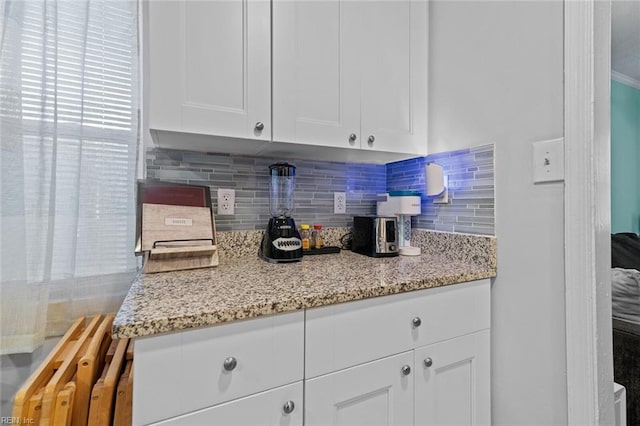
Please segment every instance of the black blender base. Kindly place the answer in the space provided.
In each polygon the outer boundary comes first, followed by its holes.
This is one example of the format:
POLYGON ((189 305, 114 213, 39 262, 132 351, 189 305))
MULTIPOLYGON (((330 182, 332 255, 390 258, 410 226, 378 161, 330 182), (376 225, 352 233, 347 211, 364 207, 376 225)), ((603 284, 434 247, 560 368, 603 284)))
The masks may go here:
POLYGON ((300 261, 303 255, 302 250, 302 246, 299 233, 296 229, 294 220, 291 218, 271 218, 266 231, 264 232, 259 251, 260 258, 271 263, 284 263, 300 261))
POLYGON ((275 259, 267 257, 263 254, 262 250, 260 249, 258 253, 258 256, 262 259, 270 263, 287 263, 298 262, 302 260, 302 258, 284 259, 275 259))

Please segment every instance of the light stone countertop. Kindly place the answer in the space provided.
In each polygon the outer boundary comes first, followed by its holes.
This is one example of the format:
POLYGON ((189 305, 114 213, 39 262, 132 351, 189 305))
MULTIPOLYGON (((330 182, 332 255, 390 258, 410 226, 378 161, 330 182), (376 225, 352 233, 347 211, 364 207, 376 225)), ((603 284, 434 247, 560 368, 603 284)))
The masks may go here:
POLYGON ((477 280, 496 276, 495 238, 428 232, 417 236, 416 240, 433 248, 446 249, 437 254, 425 249, 420 257, 373 258, 343 250, 340 254, 306 256, 300 262, 273 264, 264 261, 253 255, 238 257, 222 257, 219 267, 142 275, 135 279, 113 323, 113 338, 137 337, 212 325, 226 322, 368 298, 477 280))

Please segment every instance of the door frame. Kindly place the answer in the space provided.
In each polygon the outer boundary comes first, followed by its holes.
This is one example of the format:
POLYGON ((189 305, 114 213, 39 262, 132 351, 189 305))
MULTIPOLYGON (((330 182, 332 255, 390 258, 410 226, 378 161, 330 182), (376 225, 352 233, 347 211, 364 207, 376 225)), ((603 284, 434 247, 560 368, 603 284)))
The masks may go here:
POLYGON ((610 56, 611 0, 564 0, 564 104, 565 168, 565 282, 568 425, 614 424, 614 414, 610 263, 610 56))

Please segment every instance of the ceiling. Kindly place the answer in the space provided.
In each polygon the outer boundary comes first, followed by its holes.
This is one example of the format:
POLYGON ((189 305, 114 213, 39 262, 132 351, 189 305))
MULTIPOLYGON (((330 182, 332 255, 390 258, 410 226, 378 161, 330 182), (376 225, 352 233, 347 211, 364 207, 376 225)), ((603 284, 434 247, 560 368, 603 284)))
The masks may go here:
POLYGON ((611 68, 615 71, 640 82, 640 0, 613 0, 612 5, 612 47, 611 51, 612 61, 611 68))

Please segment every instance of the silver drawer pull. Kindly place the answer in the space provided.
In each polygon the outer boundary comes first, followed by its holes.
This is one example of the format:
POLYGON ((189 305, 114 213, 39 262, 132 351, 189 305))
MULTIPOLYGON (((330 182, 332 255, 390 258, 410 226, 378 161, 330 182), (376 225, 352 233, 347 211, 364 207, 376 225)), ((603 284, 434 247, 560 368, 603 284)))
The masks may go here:
POLYGON ((224 360, 223 367, 225 371, 231 371, 235 369, 237 365, 237 359, 234 357, 229 357, 224 360))
POLYGON ((290 400, 284 404, 283 409, 284 413, 289 414, 293 412, 295 407, 295 405, 294 401, 290 400))
POLYGON ((401 370, 401 371, 404 376, 408 376, 409 375, 411 371, 411 367, 408 365, 404 365, 401 370))
POLYGON ((412 326, 416 328, 421 326, 421 318, 419 317, 414 317, 412 320, 412 326))
POLYGON ((255 124, 255 128, 257 131, 261 131, 263 130, 265 126, 264 125, 262 122, 258 122, 255 124))
POLYGON ((431 367, 433 363, 432 358, 429 357, 425 359, 424 362, 425 367, 431 367))

